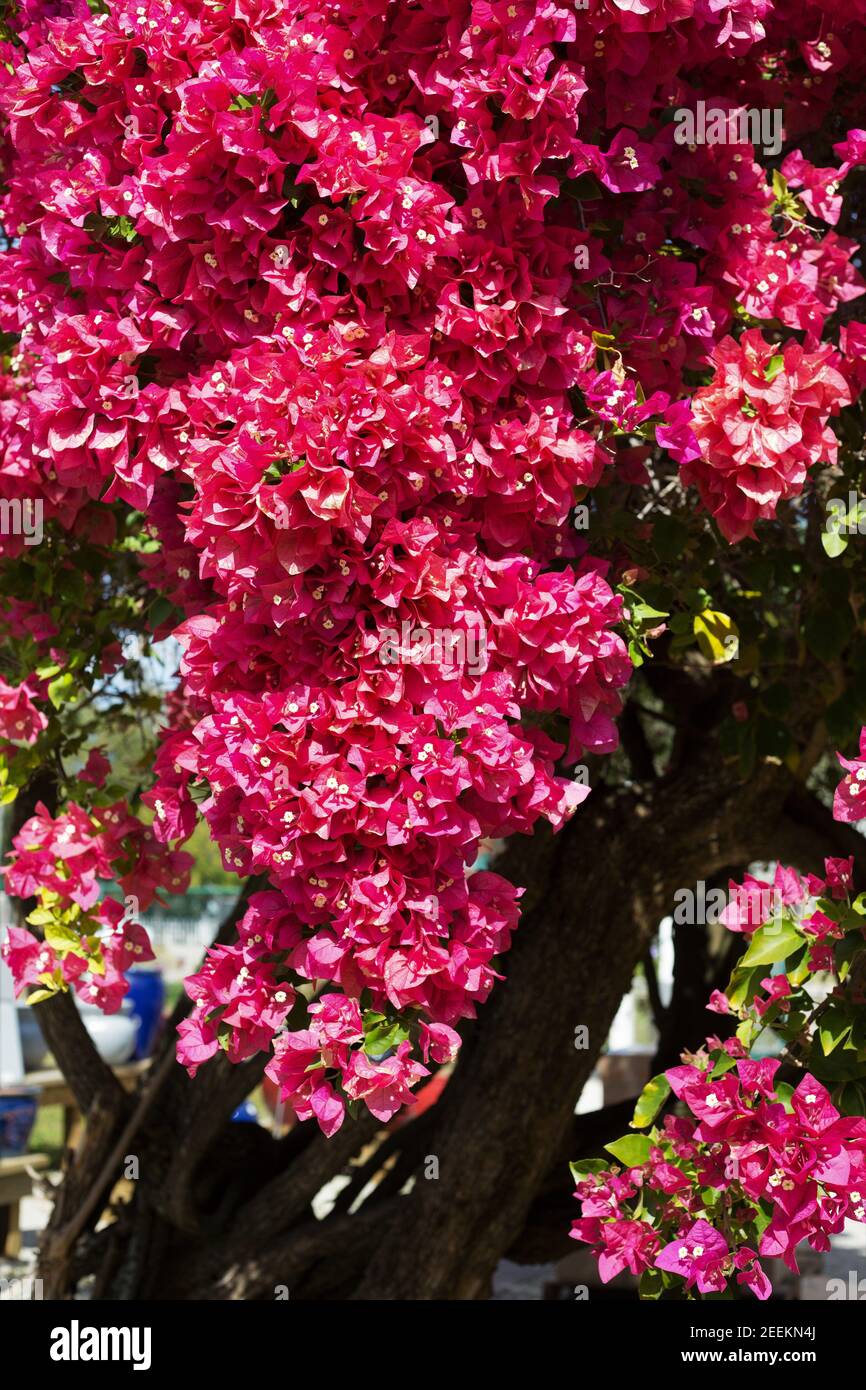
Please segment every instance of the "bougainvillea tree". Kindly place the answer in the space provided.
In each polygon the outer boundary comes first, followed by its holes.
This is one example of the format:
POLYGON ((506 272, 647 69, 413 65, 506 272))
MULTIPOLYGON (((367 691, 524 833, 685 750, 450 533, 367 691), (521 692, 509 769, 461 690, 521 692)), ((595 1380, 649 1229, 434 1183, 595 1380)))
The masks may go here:
POLYGON ((825 1242, 866 1198, 866 1045, 856 851, 862 762, 849 758, 832 817, 833 751, 850 754, 866 716, 865 568, 858 550, 866 332, 859 322, 865 4, 755 0, 546 0, 277 3, 242 0, 19 0, 4 7, 0 77, 2 192, 2 796, 12 820, 5 889, 22 905, 4 952, 88 1118, 44 1241, 44 1273, 60 1293, 91 1272, 104 1296, 265 1297, 280 1282, 308 1296, 482 1297, 498 1257, 567 1232, 568 1203, 533 1221, 574 1146, 573 1106, 621 998, 678 886, 778 859, 784 913, 725 916, 745 955, 725 992, 729 952, 694 925, 681 935, 672 1005, 657 1004, 663 1070, 640 1105, 639 1131, 579 1171, 577 1234, 600 1252, 602 1278, 630 1268, 646 1292, 717 1293, 729 1279, 767 1293, 762 1258, 825 1242), (141 1094, 129 1099, 90 1046, 72 999, 121 1008, 129 966, 152 953, 137 914, 162 893, 183 891, 193 859, 183 846, 203 825, 239 886, 238 905, 187 986, 141 1094), (226 1121, 265 1072, 301 1125, 282 1140, 226 1121), (129 1148, 141 1156, 141 1180, 98 1222, 129 1148), (309 1203, 352 1160, 351 1178, 326 1220, 314 1221, 309 1203), (785 139, 762 149, 742 115, 776 112, 785 139), (704 976, 724 1033, 674 1065, 706 1032, 704 976), (768 1025, 787 1043, 780 1063, 750 1057, 768 1025), (715 122, 684 142, 682 117, 703 101, 715 122), (415 1104, 440 1067, 454 1073, 436 1107, 415 1104), (177 676, 160 695, 156 655, 177 648, 177 676), (472 869, 489 842, 508 842, 492 869, 472 869), (147 742, 139 762, 125 755, 133 727, 147 742), (418 1178, 424 1155, 437 1156, 437 1181, 418 1178))

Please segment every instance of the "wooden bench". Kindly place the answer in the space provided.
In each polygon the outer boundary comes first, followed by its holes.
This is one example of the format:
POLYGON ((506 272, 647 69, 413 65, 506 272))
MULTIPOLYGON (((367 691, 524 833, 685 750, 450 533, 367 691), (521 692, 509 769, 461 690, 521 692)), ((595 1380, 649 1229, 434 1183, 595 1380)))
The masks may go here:
MULTIPOLYGON (((71 1090, 59 1069, 48 1069, 25 1073, 24 1081, 27 1086, 38 1089, 38 1106, 61 1105, 64 1110, 64 1143, 69 1144, 78 1113, 71 1090)), ((113 1066, 112 1071, 126 1091, 132 1092, 150 1065, 149 1058, 113 1066)))
MULTIPOLYGON (((68 1107, 74 1104, 71 1092, 60 1070, 56 1069, 28 1071, 22 1081, 28 1087, 38 1088, 39 1092, 38 1102, 39 1106, 58 1104, 68 1107)), ((150 1064, 149 1058, 138 1061, 132 1061, 111 1068, 126 1091, 132 1091, 150 1064)))
POLYGON ((30 1195, 33 1189, 33 1180, 36 1172, 49 1166, 49 1155, 40 1153, 30 1153, 18 1156, 0 1157, 0 1247, 5 1256, 18 1259, 21 1250, 20 1203, 22 1198, 30 1195))

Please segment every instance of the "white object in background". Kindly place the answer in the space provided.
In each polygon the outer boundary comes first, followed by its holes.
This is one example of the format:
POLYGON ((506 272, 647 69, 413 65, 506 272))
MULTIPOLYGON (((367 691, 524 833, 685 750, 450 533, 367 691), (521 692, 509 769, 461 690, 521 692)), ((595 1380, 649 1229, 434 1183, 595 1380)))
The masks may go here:
POLYGON ((627 1051, 636 1044, 636 1014, 634 994, 632 990, 622 1000, 612 1024, 607 1042, 609 1052, 627 1051))
POLYGON ((584 1086, 575 1108, 575 1114, 582 1114, 601 1109, 604 1103, 604 1084, 602 1079, 594 1072, 588 1079, 584 1086))
POLYGON ((75 1002, 86 1029, 101 1058, 111 1066, 121 1065, 131 1058, 135 1050, 138 1024, 131 1011, 131 1005, 128 1000, 124 1000, 119 1011, 111 1015, 105 1014, 96 1006, 82 1003, 77 997, 75 1002))
POLYGON ((673 941, 673 921, 672 917, 665 917, 660 924, 658 939, 658 950, 656 960, 656 974, 662 1003, 665 1008, 669 1005, 673 990, 673 983, 675 956, 673 941))
MULTIPOLYGON (((6 963, 0 959, 0 1086, 18 1086, 24 1081, 24 1069, 12 975, 6 963)), ((0 891, 0 938, 5 938, 7 927, 13 922, 8 898, 0 891)))

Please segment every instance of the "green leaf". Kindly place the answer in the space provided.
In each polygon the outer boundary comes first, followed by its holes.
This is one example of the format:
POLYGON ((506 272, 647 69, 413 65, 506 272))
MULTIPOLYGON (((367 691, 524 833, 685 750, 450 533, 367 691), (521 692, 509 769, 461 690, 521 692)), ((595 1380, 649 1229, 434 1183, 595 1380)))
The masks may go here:
POLYGON ((643 1271, 640 1277, 638 1287, 639 1298, 643 1300, 656 1300, 660 1298, 665 1289, 664 1277, 662 1271, 655 1269, 648 1269, 643 1271))
POLYGON ((39 989, 28 995, 26 1002, 30 1006, 37 1004, 51 998, 55 997, 58 991, 53 989, 39 989))
POLYGON ((664 1103, 670 1094, 671 1088, 666 1076, 662 1073, 652 1078, 645 1086, 639 1097, 630 1123, 632 1128, 642 1128, 652 1123, 664 1103))
POLYGON ((846 550, 848 545, 848 538, 839 530, 827 531, 821 531, 821 544, 828 557, 832 559, 836 558, 846 550))
POLYGON ((70 928, 55 923, 46 927, 44 933, 45 942, 60 956, 73 952, 81 953, 81 939, 78 932, 70 928))
POLYGON ((37 908, 27 916, 26 920, 28 924, 39 926, 47 926, 55 922, 56 918, 55 912, 43 906, 37 908))
POLYGON ((699 648, 703 655, 716 666, 736 659, 739 652, 739 629, 732 619, 725 613, 708 609, 694 617, 693 629, 699 648))
MULTIPOLYGON (((714 1080, 724 1075, 736 1065, 736 1059, 728 1054, 723 1052, 716 1061, 710 1073, 710 1078, 714 1080)), ((740 1027, 749 1026, 747 1021, 746 1025, 740 1027)))
POLYGON ((110 223, 108 230, 111 237, 125 241, 130 243, 136 240, 137 234, 133 221, 126 215, 122 214, 110 223))
POLYGON ((631 606, 630 611, 632 621, 636 625, 642 626, 649 625, 654 627, 658 626, 659 620, 663 620, 669 617, 669 613, 663 610, 656 609, 641 600, 631 606))
POLYGON ((644 1135, 627 1135, 612 1143, 605 1145, 606 1150, 612 1154, 627 1168, 642 1166, 649 1158, 651 1146, 651 1141, 649 1137, 644 1135))
POLYGON ((804 983, 811 972, 809 964, 810 948, 806 945, 800 955, 789 964, 786 969, 787 976, 792 986, 796 987, 804 983))
POLYGON ((391 1020, 376 1012, 364 1015, 364 1050, 367 1055, 375 1060, 383 1056, 409 1037, 409 1029, 398 1020, 391 1020))
POLYGON ((188 790, 191 798, 195 804, 200 804, 209 798, 212 794, 210 784, 206 779, 201 779, 189 785, 188 790))
POLYGON ((733 971, 725 992, 731 1006, 736 1010, 751 1002, 758 988, 763 971, 762 967, 751 969, 744 969, 738 966, 733 971))
POLYGON ((87 956, 88 966, 91 972, 98 975, 105 975, 106 971, 104 957, 100 946, 91 951, 87 956))
POLYGON ((784 368, 784 358, 783 354, 775 354, 770 360, 764 371, 764 377, 767 382, 772 382, 775 378, 784 368))
POLYGON ((753 1041, 753 1034, 755 1030, 755 1026, 751 1018, 746 1018, 736 1029, 735 1035, 740 1043, 749 1051, 753 1041))
POLYGON ((839 1096, 835 1098, 841 1112, 846 1115, 866 1116, 866 1092, 861 1084, 850 1082, 842 1087, 839 1096))
POLYGON ((75 678, 71 672, 67 671, 50 682, 48 686, 48 697, 54 707, 58 708, 72 698, 74 693, 75 678))
POLYGON ((822 1051, 825 1057, 830 1055, 844 1040, 851 1032, 851 1016, 845 1009, 832 1004, 821 1018, 819 1025, 819 1034, 822 1051))
POLYGON ((578 201, 596 201, 602 196, 603 190, 592 174, 585 172, 575 178, 565 178, 560 181, 561 193, 578 201))
POLYGON ((610 1167, 609 1160, 600 1159, 588 1159, 570 1163, 569 1167, 573 1178, 577 1184, 591 1174, 609 1171, 610 1167))
POLYGON ((739 967, 745 969, 771 964, 785 960, 794 950, 802 947, 805 941, 797 928, 786 918, 779 922, 772 921, 759 928, 751 937, 749 947, 739 963, 739 967))

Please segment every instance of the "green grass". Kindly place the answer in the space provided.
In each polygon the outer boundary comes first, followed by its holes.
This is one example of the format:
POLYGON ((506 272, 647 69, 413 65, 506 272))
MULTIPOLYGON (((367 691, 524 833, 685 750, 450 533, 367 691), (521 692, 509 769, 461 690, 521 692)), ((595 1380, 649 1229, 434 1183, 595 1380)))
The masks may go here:
POLYGON ((64 1113, 62 1105, 50 1105, 38 1108, 35 1124, 28 1143, 28 1151, 33 1152, 43 1152, 49 1154, 53 1167, 59 1163, 64 1147, 63 1117, 64 1113))

